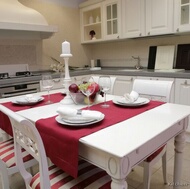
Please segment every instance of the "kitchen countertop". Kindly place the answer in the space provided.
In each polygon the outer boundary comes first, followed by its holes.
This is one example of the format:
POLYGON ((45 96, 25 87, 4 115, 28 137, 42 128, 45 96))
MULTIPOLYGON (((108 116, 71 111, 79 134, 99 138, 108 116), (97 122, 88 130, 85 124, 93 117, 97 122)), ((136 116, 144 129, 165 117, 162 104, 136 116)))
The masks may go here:
MULTIPOLYGON (((137 70, 137 69, 125 67, 116 68, 112 67, 105 67, 100 70, 96 70, 94 71, 84 68, 85 69, 75 70, 71 70, 70 72, 70 76, 77 76, 90 74, 109 75, 128 76, 136 76, 155 77, 159 77, 178 78, 183 78, 190 79, 190 70, 155 70, 145 69, 147 68, 137 70)), ((9 85, 11 86, 12 84, 19 83, 23 84, 25 82, 32 82, 41 80, 41 75, 36 75, 38 76, 29 77, 25 77, 9 79, 1 79, 0 82, 1 87, 9 85)), ((49 71, 45 71, 46 74, 47 72, 52 74, 53 78, 57 78, 60 77, 60 73, 49 71)), ((44 71, 42 72, 35 72, 38 73, 44 73, 44 71)))

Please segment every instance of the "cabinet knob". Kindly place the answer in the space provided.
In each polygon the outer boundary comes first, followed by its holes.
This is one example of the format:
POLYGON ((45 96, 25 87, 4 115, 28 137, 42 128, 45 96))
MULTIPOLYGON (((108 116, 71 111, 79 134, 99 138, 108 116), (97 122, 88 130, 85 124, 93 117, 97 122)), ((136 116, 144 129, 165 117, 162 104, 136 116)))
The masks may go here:
POLYGON ((142 36, 142 33, 140 33, 139 36, 142 36))
POLYGON ((117 36, 117 39, 119 39, 119 36, 117 36))
POLYGON ((179 28, 177 28, 176 31, 179 32, 179 28))
POLYGON ((187 80, 185 80, 184 85, 187 85, 187 80))
POLYGON ((148 35, 150 35, 150 32, 148 32, 148 35))

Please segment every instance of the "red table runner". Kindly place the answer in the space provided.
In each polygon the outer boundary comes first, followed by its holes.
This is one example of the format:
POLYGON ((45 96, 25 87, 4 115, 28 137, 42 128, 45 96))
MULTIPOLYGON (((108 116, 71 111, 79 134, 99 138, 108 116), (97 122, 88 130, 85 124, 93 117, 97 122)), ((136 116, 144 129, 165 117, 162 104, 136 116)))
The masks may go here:
POLYGON ((111 101, 107 103, 111 106, 108 108, 101 108, 100 104, 95 105, 91 106, 91 110, 95 110, 100 111, 105 114, 105 119, 100 122, 94 124, 87 127, 71 127, 57 123, 55 119, 56 116, 44 119, 41 119, 36 122, 36 126, 39 131, 45 146, 46 150, 47 156, 50 157, 51 161, 65 171, 74 177, 77 177, 78 167, 78 149, 79 139, 84 136, 88 135, 95 132, 99 130, 115 124, 119 122, 123 121, 132 117, 139 114, 163 104, 163 102, 151 101, 149 104, 138 107, 124 107, 116 105, 111 101))
MULTIPOLYGON (((15 112, 16 111, 26 110, 26 109, 42 106, 47 104, 45 104, 48 100, 48 95, 43 95, 44 99, 44 100, 38 103, 31 105, 23 105, 15 104, 11 102, 0 103, 4 106, 10 109, 15 112)), ((9 119, 6 115, 1 112, 0 113, 0 128, 4 130, 7 133, 12 136, 13 135, 12 130, 12 129, 9 119)), ((55 93, 57 94, 51 94, 51 99, 53 102, 54 103, 60 102, 64 97, 64 95, 60 93, 55 93)))

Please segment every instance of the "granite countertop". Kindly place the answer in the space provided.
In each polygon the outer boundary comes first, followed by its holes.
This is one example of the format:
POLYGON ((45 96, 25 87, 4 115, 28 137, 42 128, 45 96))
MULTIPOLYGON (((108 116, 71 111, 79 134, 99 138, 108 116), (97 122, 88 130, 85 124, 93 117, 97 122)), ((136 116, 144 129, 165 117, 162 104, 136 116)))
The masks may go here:
MULTIPOLYGON (((190 70, 178 70, 180 69, 172 70, 155 70, 145 69, 147 68, 137 70, 137 69, 126 67, 118 67, 120 68, 114 67, 104 67, 100 70, 91 71, 91 70, 87 68, 75 70, 71 70, 70 73, 70 77, 77 76, 90 74, 109 75, 128 76, 135 76, 154 77, 158 77, 177 78, 181 78, 190 79, 190 70)), ((50 71, 46 70, 47 71, 33 72, 35 73, 33 74, 38 73, 36 76, 30 77, 23 77, 15 79, 1 79, 0 82, 1 87, 14 84, 15 83, 21 83, 28 82, 39 81, 41 80, 41 76, 39 73, 43 74, 44 73, 48 73, 52 74, 53 78, 58 78, 60 77, 60 73, 50 71)))

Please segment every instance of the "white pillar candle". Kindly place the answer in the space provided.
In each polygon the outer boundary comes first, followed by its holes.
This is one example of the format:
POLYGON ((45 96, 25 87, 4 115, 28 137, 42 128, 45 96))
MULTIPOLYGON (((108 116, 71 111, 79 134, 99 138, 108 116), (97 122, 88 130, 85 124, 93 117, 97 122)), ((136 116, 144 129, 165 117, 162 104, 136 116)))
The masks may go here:
POLYGON ((62 44, 62 54, 70 54, 70 43, 66 41, 65 40, 62 44))

